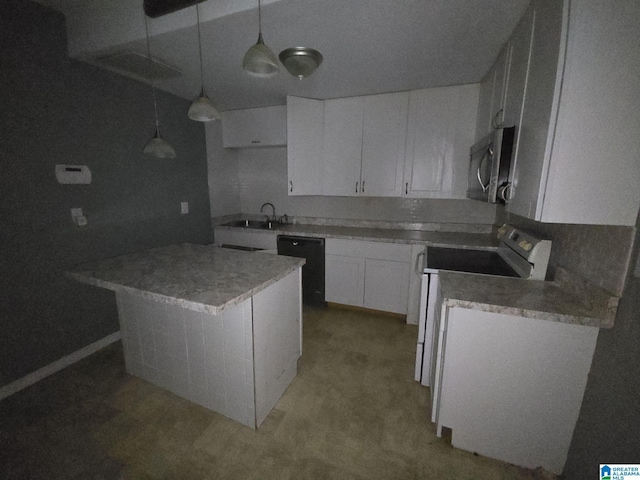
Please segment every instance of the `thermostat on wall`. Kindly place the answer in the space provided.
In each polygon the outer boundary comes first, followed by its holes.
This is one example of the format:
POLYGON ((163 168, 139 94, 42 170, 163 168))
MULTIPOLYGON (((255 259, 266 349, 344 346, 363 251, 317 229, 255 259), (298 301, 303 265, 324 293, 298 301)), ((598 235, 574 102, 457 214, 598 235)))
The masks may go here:
POLYGON ((55 168, 56 177, 58 182, 62 184, 90 184, 92 179, 91 171, 87 166, 81 165, 62 165, 58 164, 55 168))

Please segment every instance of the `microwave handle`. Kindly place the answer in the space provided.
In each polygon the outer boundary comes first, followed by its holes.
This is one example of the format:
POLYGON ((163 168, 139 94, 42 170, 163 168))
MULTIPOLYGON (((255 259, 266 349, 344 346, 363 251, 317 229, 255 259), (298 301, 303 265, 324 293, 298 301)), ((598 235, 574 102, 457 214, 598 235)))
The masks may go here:
POLYGON ((489 184, 485 185, 481 177, 481 171, 483 163, 488 153, 491 157, 493 154, 490 148, 489 147, 482 157, 478 165, 477 174, 477 178, 483 192, 486 192, 489 186, 489 184))
POLYGON ((423 272, 421 272, 419 267, 420 263, 420 257, 424 257, 425 255, 426 250, 424 251, 419 253, 416 257, 415 265, 414 266, 414 270, 417 275, 422 275, 423 272))

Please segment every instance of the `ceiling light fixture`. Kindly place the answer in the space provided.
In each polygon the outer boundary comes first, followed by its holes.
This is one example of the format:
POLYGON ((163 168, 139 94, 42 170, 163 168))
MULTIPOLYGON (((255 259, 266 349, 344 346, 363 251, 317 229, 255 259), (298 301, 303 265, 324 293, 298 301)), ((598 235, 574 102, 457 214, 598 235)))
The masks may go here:
MULTIPOLYGON (((156 95, 153 77, 151 80, 151 87, 153 98, 155 117, 156 129, 155 134, 145 145, 143 149, 143 153, 157 158, 176 158, 176 153, 169 143, 162 138, 159 131, 159 126, 156 95)), ((147 47, 147 54, 150 65, 152 61, 150 46, 147 18, 145 13, 145 27, 147 47)))
POLYGON ((221 115, 206 94, 204 84, 202 49, 199 14, 199 4, 196 4, 199 53, 200 65, 201 89, 200 96, 193 101, 190 106, 188 112, 188 117, 193 120, 203 122, 207 122, 221 119, 221 115))
POLYGON ((261 9, 260 0, 258 0, 259 30, 258 42, 250 48, 246 53, 243 60, 243 69, 250 75, 258 77, 271 77, 279 72, 279 65, 274 53, 265 44, 262 36, 261 27, 261 9))
POLYGON ((279 59, 285 67, 293 76, 297 76, 300 80, 312 74, 319 66, 323 60, 323 56, 316 50, 305 47, 293 47, 283 50, 279 55, 279 59))

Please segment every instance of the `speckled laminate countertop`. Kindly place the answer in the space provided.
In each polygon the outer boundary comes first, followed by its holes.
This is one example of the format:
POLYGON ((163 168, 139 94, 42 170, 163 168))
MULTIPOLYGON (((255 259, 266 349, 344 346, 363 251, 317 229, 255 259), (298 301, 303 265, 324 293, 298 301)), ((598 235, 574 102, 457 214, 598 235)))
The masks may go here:
POLYGON ((494 248, 498 246, 497 238, 493 235, 485 233, 450 232, 440 231, 404 230, 397 229, 362 227, 316 225, 291 224, 287 225, 279 225, 272 230, 266 230, 251 228, 216 225, 214 229, 233 230, 239 230, 247 232, 256 232, 326 238, 335 238, 393 243, 416 244, 422 244, 436 246, 453 246, 461 248, 494 248))
POLYGON ((178 305, 188 309, 217 315, 228 307, 236 305, 301 267, 306 260, 263 253, 239 251, 204 245, 181 244, 156 248, 131 254, 78 265, 66 273, 72 278, 82 282, 117 291, 123 291, 162 303, 178 305))
MULTIPOLYGON (((609 328, 613 326, 619 299, 600 288, 589 283, 558 266, 555 281, 538 281, 450 272, 440 272, 443 297, 449 305, 566 323, 609 328)), ((303 236, 414 244, 474 249, 489 249, 497 247, 498 242, 494 235, 483 233, 409 230, 363 227, 294 224, 290 225, 279 225, 273 230, 265 230, 276 234, 299 235, 303 236)), ((216 225, 215 229, 240 229, 246 231, 266 231, 247 228, 216 225)))
POLYGON ((604 328, 612 328, 619 298, 608 295, 603 289, 578 280, 562 269, 558 269, 556 282, 539 281, 480 275, 473 275, 450 272, 439 272, 440 284, 443 301, 446 305, 551 321, 604 328))

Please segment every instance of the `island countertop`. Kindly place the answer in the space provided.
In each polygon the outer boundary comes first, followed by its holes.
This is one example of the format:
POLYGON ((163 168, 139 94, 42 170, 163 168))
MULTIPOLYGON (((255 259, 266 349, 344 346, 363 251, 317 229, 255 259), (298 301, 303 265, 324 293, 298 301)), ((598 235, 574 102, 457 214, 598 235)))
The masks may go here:
POLYGON ((305 263, 304 259, 261 253, 231 250, 213 246, 189 244, 180 244, 155 248, 127 255, 81 264, 66 272, 68 276, 81 282, 117 291, 122 291, 163 303, 177 305, 188 309, 217 315, 227 308, 238 304, 299 268, 305 263))

